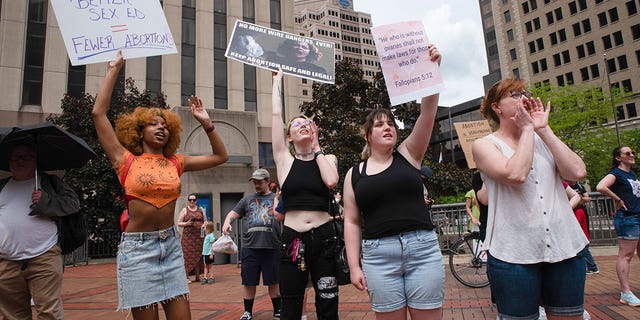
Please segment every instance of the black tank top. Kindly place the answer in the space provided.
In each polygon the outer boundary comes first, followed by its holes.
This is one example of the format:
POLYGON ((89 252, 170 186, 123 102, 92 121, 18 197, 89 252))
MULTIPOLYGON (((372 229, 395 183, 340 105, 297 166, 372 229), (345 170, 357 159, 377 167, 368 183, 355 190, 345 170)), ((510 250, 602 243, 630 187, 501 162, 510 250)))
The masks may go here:
POLYGON ((374 175, 366 175, 366 160, 360 173, 358 164, 352 168, 352 183, 356 201, 360 210, 363 221, 363 239, 375 239, 399 234, 403 232, 418 230, 432 230, 433 226, 426 204, 424 203, 423 186, 419 170, 411 165, 402 155, 394 150, 392 164, 383 171, 374 175))
POLYGON ((323 211, 327 212, 329 204, 329 190, 321 178, 321 174, 316 160, 306 161, 295 159, 288 175, 282 187, 282 196, 285 212, 292 210, 323 211))

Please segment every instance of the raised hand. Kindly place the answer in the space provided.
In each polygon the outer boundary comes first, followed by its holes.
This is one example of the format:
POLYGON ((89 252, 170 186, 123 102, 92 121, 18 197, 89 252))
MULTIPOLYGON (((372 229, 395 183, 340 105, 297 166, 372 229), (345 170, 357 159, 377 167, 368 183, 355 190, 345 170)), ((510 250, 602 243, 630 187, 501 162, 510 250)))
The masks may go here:
POLYGON ((188 102, 190 107, 191 112, 195 119, 203 125, 204 128, 210 125, 210 118, 208 113, 204 107, 202 101, 199 97, 193 95, 188 98, 188 102))
POLYGON ((117 56, 116 59, 109 62, 109 68, 114 68, 118 70, 120 70, 124 64, 124 60, 121 49, 117 52, 117 56))
POLYGON ((528 106, 528 110, 530 115, 533 120, 534 125, 534 129, 539 129, 544 128, 548 126, 548 121, 551 108, 551 104, 550 101, 547 102, 546 109, 540 98, 533 98, 525 99, 528 106))

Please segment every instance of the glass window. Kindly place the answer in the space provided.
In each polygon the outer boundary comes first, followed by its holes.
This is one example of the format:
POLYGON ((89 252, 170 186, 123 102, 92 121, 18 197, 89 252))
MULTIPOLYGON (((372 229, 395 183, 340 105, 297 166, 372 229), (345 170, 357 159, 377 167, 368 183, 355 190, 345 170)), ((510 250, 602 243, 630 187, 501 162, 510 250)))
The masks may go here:
POLYGON ((557 76, 556 77, 556 78, 558 86, 564 86, 565 82, 564 84, 564 77, 563 75, 559 75, 557 76))
POLYGON ((630 79, 626 79, 622 81, 621 80, 622 90, 624 90, 625 92, 629 92, 633 91, 632 84, 631 86, 631 81, 630 79))
POLYGON ((537 0, 530 0, 530 6, 532 11, 536 10, 537 8, 537 0))
POLYGON ((244 83, 245 105, 245 111, 257 111, 257 95, 256 68, 250 65, 244 64, 244 83))
MULTIPOLYGON (((509 29, 507 32, 508 41, 513 41, 514 39, 514 33, 512 29, 509 29)), ((495 31, 494 34, 495 36, 495 31)))
POLYGON ((578 0, 578 3, 580 11, 586 10, 587 8, 587 4, 586 0, 578 0))
POLYGON ((581 68, 580 70, 582 81, 588 81, 589 79, 589 72, 587 67, 583 67, 585 68, 581 68))
POLYGON ((636 107, 635 103, 628 103, 630 104, 626 104, 627 113, 629 118, 634 118, 638 116, 636 107))
POLYGON ((614 8, 608 10, 610 20, 612 23, 617 21, 619 20, 618 11, 617 13, 617 8, 614 7, 614 8))
POLYGON ((585 51, 584 45, 580 44, 582 45, 577 46, 576 49, 577 54, 579 59, 584 58, 586 56, 585 51))
POLYGON ((570 53, 568 50, 566 50, 562 52, 563 62, 565 64, 569 63, 571 62, 570 53))
POLYGON ((536 42, 532 41, 528 43, 530 53, 532 54, 536 52, 536 48, 535 43, 536 42))
POLYGON ((571 1, 569 4, 569 6, 570 14, 572 15, 577 13, 577 5, 575 1, 571 1))
POLYGON ((592 65, 591 64, 590 69, 592 78, 598 78, 600 75, 599 70, 599 66, 596 64, 592 65))
POLYGON ((533 27, 531 21, 527 21, 525 24, 525 26, 527 33, 529 33, 533 32, 533 27))
POLYGON ((555 32, 550 34, 549 35, 550 40, 551 44, 552 45, 556 45, 558 42, 557 36, 555 32))
POLYGON ((558 31, 558 35, 559 35, 560 42, 563 42, 567 40, 566 30, 563 28, 558 31))
POLYGON ((583 32, 586 33, 590 32, 591 30, 590 20, 588 19, 586 19, 582 21, 583 32))
POLYGON ((581 35, 581 30, 580 23, 575 23, 572 25, 574 36, 575 37, 579 37, 577 36, 581 35))
POLYGON ((511 49, 510 52, 511 60, 516 60, 517 58, 517 56, 516 49, 511 49))
POLYGON ((632 0, 625 3, 627 8, 628 14, 630 16, 635 15, 638 11, 635 1, 636 0, 632 0))
POLYGON ((569 72, 565 74, 566 83, 569 85, 573 84, 574 83, 573 74, 572 72, 569 72))
POLYGON ((554 10, 555 15, 556 17, 556 21, 559 21, 563 19, 562 9, 560 8, 558 8, 554 10))
POLYGON ((532 70, 533 74, 538 74, 539 72, 538 62, 537 61, 533 61, 535 62, 531 63, 532 70))
POLYGON ((640 39, 640 24, 637 24, 630 27, 632 35, 633 40, 635 40, 640 39))
POLYGON ((546 71, 548 69, 547 64, 546 58, 540 60, 540 65, 541 71, 546 71))
POLYGON ((522 3, 522 7, 524 14, 530 13, 528 12, 530 11, 528 1, 527 3, 526 1, 522 3))
POLYGON ((614 42, 616 46, 619 46, 624 44, 622 33, 621 31, 616 31, 618 32, 614 32, 613 35, 614 42))
POLYGON ((280 0, 270 0, 270 14, 271 28, 281 30, 281 5, 280 0))
POLYGON ((599 26, 602 27, 606 26, 608 23, 607 17, 605 12, 600 12, 602 13, 598 13, 599 26))
POLYGON ((550 25, 554 23, 554 19, 553 12, 547 12, 546 15, 546 17, 548 25, 550 25))
POLYGON ((162 63, 162 56, 152 56, 146 58, 146 90, 154 93, 161 94, 161 85, 162 63))
POLYGON ((610 49, 612 48, 612 44, 610 35, 602 36, 603 46, 605 50, 610 49))
POLYGON ((251 23, 255 22, 255 0, 243 0, 243 20, 251 23))
POLYGON ((554 54, 553 57, 554 62, 554 66, 557 67, 561 65, 562 64, 561 62, 561 58, 560 54, 554 54))
POLYGON ((539 51, 542 50, 544 50, 544 42, 542 38, 538 38, 537 40, 536 38, 536 43, 539 51))
POLYGON ((510 11, 508 10, 504 12, 504 17, 505 23, 509 23, 511 20, 510 11))
POLYGON ((627 60, 626 55, 622 55, 622 56, 617 57, 618 62, 618 66, 620 70, 624 70, 628 68, 628 64, 627 60))
POLYGON ((615 59, 611 58, 613 59, 607 59, 606 62, 607 67, 609 72, 616 72, 617 70, 616 66, 615 59))
POLYGON ((540 19, 538 18, 534 18, 533 20, 534 28, 535 30, 539 30, 541 27, 540 19))
POLYGON ((24 61, 24 71, 22 85, 22 105, 41 105, 42 93, 43 72, 46 31, 47 0, 29 0, 28 5, 28 13, 26 43, 24 61))
POLYGON ((85 91, 86 65, 72 66, 70 61, 68 66, 67 87, 67 94, 74 97, 82 97, 85 91))
POLYGON ((590 41, 586 43, 587 51, 588 55, 592 55, 595 54, 595 43, 594 41, 590 41))
POLYGON ((521 78, 520 77, 519 70, 520 69, 516 68, 512 70, 513 74, 513 77, 517 79, 521 78))

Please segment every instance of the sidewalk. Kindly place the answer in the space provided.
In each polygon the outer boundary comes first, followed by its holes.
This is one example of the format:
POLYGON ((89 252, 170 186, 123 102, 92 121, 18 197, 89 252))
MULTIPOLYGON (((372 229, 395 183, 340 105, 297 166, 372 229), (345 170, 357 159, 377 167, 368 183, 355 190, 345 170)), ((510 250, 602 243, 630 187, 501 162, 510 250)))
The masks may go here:
MULTIPOLYGON (((126 319, 127 312, 117 312, 117 288, 114 263, 106 263, 66 268, 63 285, 63 299, 65 311, 65 319, 126 319)), ((197 283, 190 284, 190 292, 192 319, 205 319, 238 320, 243 311, 242 290, 240 283, 240 270, 235 264, 215 265, 216 284, 204 285, 197 283)), ((640 319, 640 307, 635 308, 619 304, 619 287, 615 270, 617 247, 593 247, 592 251, 600 270, 600 274, 587 276, 585 299, 585 306, 593 319, 640 319)), ((461 285, 451 276, 446 263, 445 268, 447 272, 445 295, 444 319, 495 319, 498 311, 491 307, 489 288, 473 289, 461 285)), ((367 294, 349 285, 340 287, 340 319, 375 320, 375 315, 370 309, 367 294)), ((254 320, 272 320, 272 306, 265 287, 259 286, 254 305, 254 320)), ((631 284, 633 292, 640 293, 640 263, 635 256, 631 266, 631 284)), ((310 320, 316 320, 313 295, 310 293, 307 308, 307 315, 310 320)), ((160 320, 165 318, 161 310, 160 320)))

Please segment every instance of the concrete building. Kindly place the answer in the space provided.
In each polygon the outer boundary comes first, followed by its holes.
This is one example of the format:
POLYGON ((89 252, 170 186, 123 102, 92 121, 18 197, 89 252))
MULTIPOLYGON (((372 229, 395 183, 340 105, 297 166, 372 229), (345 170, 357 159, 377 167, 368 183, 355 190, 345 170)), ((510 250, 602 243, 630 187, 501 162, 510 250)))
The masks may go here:
MULTIPOLYGON (((555 86, 585 83, 608 90, 607 70, 610 77, 610 85, 627 91, 640 92, 640 0, 573 0, 569 1, 549 0, 479 0, 489 69, 489 75, 484 78, 485 90, 501 78, 518 77, 530 84, 549 83, 555 86)), ((636 95, 633 99, 616 106, 616 116, 621 129, 639 127, 638 109, 640 109, 640 96, 636 95)), ((613 110, 611 121, 613 124, 613 110)))
MULTIPOLYGON (((294 33, 294 2, 277 0, 197 0, 162 0, 163 9, 178 50, 177 54, 127 60, 122 78, 134 78, 137 88, 166 93, 168 102, 183 119, 183 131, 180 153, 197 154, 211 152, 206 136, 185 106, 187 97, 194 94, 202 98, 227 146, 231 160, 219 168, 183 175, 183 195, 176 206, 179 211, 186 203, 187 193, 196 193, 209 208, 215 222, 221 224, 221 219, 244 193, 255 191, 247 179, 257 167, 268 167, 275 181, 275 172, 271 152, 271 72, 226 59, 224 53, 234 24, 237 19, 294 33)), ((42 122, 48 115, 61 113, 60 102, 65 92, 74 95, 96 93, 107 69, 107 63, 71 67, 52 7, 48 0, 0 0, 0 118, 0 126, 15 126, 42 122)), ((284 87, 285 99, 284 114, 286 119, 298 113, 298 79, 286 76, 284 87)))
MULTIPOLYGON (((380 71, 380 66, 371 32, 371 16, 367 13, 355 11, 351 0, 294 0, 295 28, 295 33, 305 36, 319 39, 334 42, 336 51, 335 56, 336 61, 345 59, 353 61, 359 65, 364 73, 364 78, 371 81, 376 73, 380 71)), ((312 101, 312 82, 301 78, 298 92, 301 102, 312 101)))

